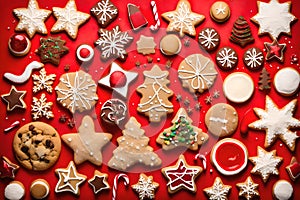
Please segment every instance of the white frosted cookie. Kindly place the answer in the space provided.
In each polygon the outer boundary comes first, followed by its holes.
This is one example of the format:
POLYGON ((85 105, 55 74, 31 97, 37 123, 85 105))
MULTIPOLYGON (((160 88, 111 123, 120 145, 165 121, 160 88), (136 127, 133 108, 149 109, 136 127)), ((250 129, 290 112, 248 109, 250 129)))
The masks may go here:
POLYGON ((36 179, 36 180, 32 182, 30 188, 30 192, 31 196, 35 199, 42 199, 46 198, 49 194, 50 190, 50 187, 47 181, 43 179, 36 179))
POLYGON ((276 199, 281 200, 289 200, 293 194, 293 188, 290 182, 289 182, 285 180, 279 180, 274 184, 273 189, 273 195, 276 199))
POLYGON ((300 82, 300 75, 298 71, 290 67, 289 67, 279 70, 275 75, 274 80, 274 84, 276 91, 280 94, 284 96, 291 96, 295 94, 298 91, 300 82))
POLYGON ((245 102, 250 99, 254 91, 254 84, 252 79, 248 74, 241 72, 236 72, 232 73, 226 77, 223 83, 223 91, 227 99, 233 102, 237 103, 241 103, 245 102))
POLYGON ((5 188, 4 195, 6 199, 11 200, 18 200, 23 198, 25 194, 25 190, 24 186, 21 182, 17 181, 13 181, 9 183, 5 188))

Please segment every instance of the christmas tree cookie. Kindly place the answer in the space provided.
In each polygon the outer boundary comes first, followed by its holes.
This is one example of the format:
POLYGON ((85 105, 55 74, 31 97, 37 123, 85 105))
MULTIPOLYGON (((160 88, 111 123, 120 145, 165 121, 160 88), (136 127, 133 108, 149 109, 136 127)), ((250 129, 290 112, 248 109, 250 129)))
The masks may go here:
POLYGON ((235 22, 233 26, 232 33, 230 37, 230 41, 237 44, 243 48, 244 47, 248 44, 253 43, 254 41, 254 37, 253 39, 249 24, 248 23, 245 19, 244 17, 240 16, 235 22))

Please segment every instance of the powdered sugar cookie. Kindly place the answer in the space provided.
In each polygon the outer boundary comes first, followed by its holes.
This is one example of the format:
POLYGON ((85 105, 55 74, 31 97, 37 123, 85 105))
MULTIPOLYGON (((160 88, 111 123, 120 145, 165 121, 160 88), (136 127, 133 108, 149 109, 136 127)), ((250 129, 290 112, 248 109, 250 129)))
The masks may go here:
POLYGON ((5 198, 9 200, 18 200, 22 199, 25 195, 25 188, 23 184, 21 182, 17 181, 12 181, 5 187, 4 194, 5 198))
POLYGON ((281 69, 276 73, 273 81, 276 91, 280 94, 284 96, 290 96, 294 95, 298 91, 300 84, 300 76, 299 72, 295 69, 290 67, 286 67, 281 69))
POLYGON ((278 200, 287 200, 291 199, 292 196, 294 191, 293 187, 290 182, 289 182, 285 180, 279 180, 273 185, 273 189, 272 192, 274 197, 278 200))

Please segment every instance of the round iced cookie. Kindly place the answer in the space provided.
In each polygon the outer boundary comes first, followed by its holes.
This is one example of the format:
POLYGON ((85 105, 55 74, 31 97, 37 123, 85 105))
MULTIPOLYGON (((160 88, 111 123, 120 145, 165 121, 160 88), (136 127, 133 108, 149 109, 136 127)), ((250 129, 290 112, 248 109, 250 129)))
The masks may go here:
POLYGON ((100 115, 102 120, 109 124, 114 124, 119 125, 125 119, 127 112, 127 107, 125 103, 121 100, 117 99, 108 99, 103 105, 101 109, 101 113, 100 115))
POLYGON ((278 93, 284 96, 291 96, 295 94, 298 91, 299 87, 300 79, 300 75, 298 71, 290 67, 287 67, 280 70, 275 74, 274 81, 273 80, 275 88, 278 93))
POLYGON ((25 35, 19 34, 14 34, 14 35, 10 37, 8 43, 8 47, 11 53, 16 56, 25 56, 30 50, 31 46, 31 42, 25 35))
POLYGON ((224 47, 220 49, 219 49, 216 55, 216 62, 219 68, 225 71, 232 70, 237 66, 238 62, 238 58, 237 53, 233 48, 229 47, 224 47))
POLYGON ((211 6, 210 11, 210 15, 213 20, 219 23, 222 23, 228 20, 230 16, 230 8, 228 4, 222 1, 217 1, 211 6))
POLYGON ((30 192, 31 196, 35 199, 43 199, 47 197, 49 195, 50 187, 47 181, 43 179, 36 179, 36 180, 32 182, 30 188, 30 192))
POLYGON ((202 29, 199 33, 198 38, 198 42, 201 46, 202 47, 207 51, 212 51, 216 49, 219 46, 220 42, 220 37, 217 31, 213 28, 207 28, 209 27, 202 29))
POLYGON ((21 182, 17 181, 13 181, 9 183, 5 188, 4 195, 6 199, 11 200, 19 200, 23 198, 25 194, 25 190, 24 186, 21 182))
POLYGON ((254 48, 250 48, 245 52, 243 57, 243 61, 245 65, 248 69, 253 71, 258 70, 262 68, 264 64, 264 56, 262 50, 258 49, 260 48, 252 47, 254 48))
POLYGON ((289 182, 285 180, 279 180, 274 184, 273 189, 273 196, 278 200, 288 200, 292 197, 293 193, 293 188, 290 182, 289 182))
POLYGON ((178 54, 181 50, 182 47, 181 42, 178 36, 174 34, 168 34, 162 38, 160 42, 160 51, 165 55, 170 56, 178 54))
POLYGON ((230 135, 234 133, 236 130, 238 126, 238 115, 236 109, 230 105, 225 103, 218 103, 211 107, 207 112, 205 116, 205 123, 210 133, 218 137, 225 137, 230 135))
POLYGON ((82 62, 88 62, 92 60, 94 56, 94 51, 92 47, 91 46, 86 44, 83 44, 79 46, 76 51, 76 55, 78 60, 82 62))
POLYGON ((233 73, 232 73, 226 77, 223 83, 223 91, 227 99, 235 103, 241 103, 245 102, 250 99, 254 91, 254 84, 252 78, 247 74, 243 72, 235 72, 233 73))
POLYGON ((243 143, 238 140, 230 138, 225 138, 216 143, 213 148, 211 152, 211 160, 213 164, 217 169, 218 171, 224 175, 234 175, 239 173, 247 166, 248 158, 248 152, 246 147, 243 143))

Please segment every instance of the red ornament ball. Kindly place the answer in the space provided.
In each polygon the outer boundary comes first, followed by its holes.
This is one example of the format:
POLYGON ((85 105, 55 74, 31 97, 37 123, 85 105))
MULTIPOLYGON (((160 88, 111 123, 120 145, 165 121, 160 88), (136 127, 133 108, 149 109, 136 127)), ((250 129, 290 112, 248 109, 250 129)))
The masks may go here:
POLYGON ((21 52, 25 50, 27 47, 28 43, 26 37, 24 35, 16 34, 12 36, 10 41, 10 45, 11 49, 17 52, 21 52))
POLYGON ((113 72, 110 76, 110 86, 113 87, 122 87, 126 84, 127 80, 126 76, 123 72, 119 71, 117 71, 113 72))
POLYGON ((80 49, 80 56, 83 58, 88 58, 90 56, 90 52, 87 48, 84 48, 80 49))

